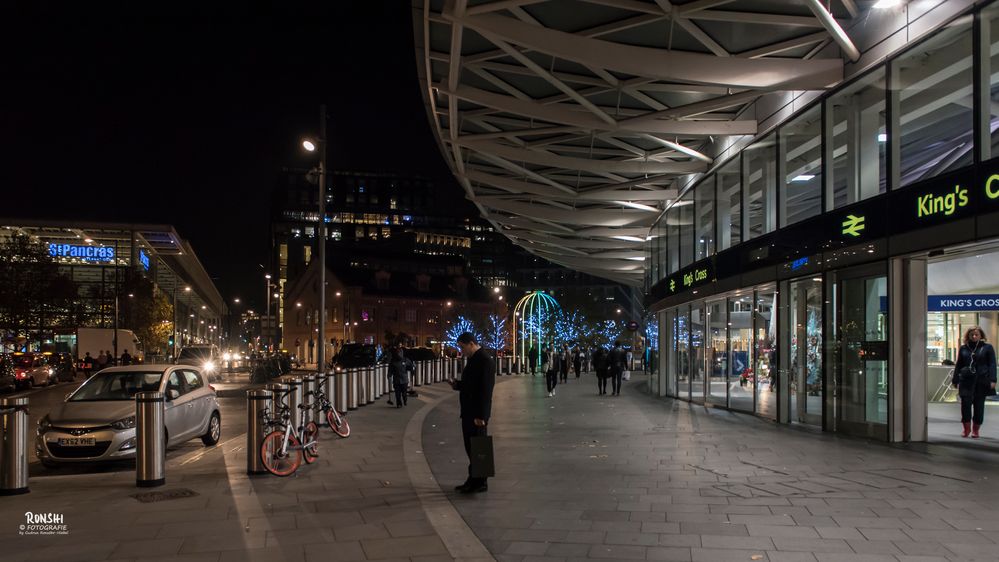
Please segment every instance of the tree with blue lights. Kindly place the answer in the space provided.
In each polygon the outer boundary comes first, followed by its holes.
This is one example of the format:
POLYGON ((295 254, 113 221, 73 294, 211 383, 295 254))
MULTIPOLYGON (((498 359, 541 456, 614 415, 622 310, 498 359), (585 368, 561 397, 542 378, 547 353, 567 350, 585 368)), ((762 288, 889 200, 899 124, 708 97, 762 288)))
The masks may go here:
POLYGON ((494 315, 488 315, 489 325, 486 331, 483 343, 487 348, 494 350, 502 350, 506 348, 508 336, 508 331, 506 326, 507 320, 505 317, 494 315))
POLYGON ((457 348, 457 340, 460 335, 466 332, 472 333, 475 337, 476 341, 481 341, 482 337, 470 320, 463 316, 459 316, 452 326, 446 331, 443 338, 446 345, 453 348, 457 348))
POLYGON ((598 346, 611 347, 615 340, 619 339, 624 330, 624 323, 613 320, 606 320, 596 323, 595 330, 595 339, 598 346))

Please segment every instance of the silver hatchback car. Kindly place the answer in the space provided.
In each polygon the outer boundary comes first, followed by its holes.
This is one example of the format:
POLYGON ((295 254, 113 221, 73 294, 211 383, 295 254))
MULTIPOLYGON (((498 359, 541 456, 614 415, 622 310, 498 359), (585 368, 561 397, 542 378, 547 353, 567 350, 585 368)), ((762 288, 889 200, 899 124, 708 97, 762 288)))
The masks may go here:
POLYGON ((220 438, 221 424, 218 400, 214 389, 208 385, 197 367, 182 365, 138 365, 108 368, 90 378, 38 422, 35 452, 44 466, 52 466, 67 462, 90 462, 134 458, 136 445, 135 393, 143 391, 161 391, 166 396, 164 419, 168 447, 199 437, 207 447, 216 444, 220 438))

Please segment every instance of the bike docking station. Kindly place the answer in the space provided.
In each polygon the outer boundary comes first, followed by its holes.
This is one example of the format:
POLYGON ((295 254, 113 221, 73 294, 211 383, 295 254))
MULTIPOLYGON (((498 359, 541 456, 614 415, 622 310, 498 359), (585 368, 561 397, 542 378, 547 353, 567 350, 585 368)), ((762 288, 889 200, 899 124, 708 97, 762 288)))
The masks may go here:
POLYGON ((165 484, 165 467, 166 445, 164 426, 165 397, 162 392, 154 391, 152 392, 139 392, 135 394, 136 408, 136 486, 141 487, 157 487, 165 484))
POLYGON ((0 496, 25 494, 29 492, 28 477, 28 397, 12 397, 0 399, 0 446, 0 496))

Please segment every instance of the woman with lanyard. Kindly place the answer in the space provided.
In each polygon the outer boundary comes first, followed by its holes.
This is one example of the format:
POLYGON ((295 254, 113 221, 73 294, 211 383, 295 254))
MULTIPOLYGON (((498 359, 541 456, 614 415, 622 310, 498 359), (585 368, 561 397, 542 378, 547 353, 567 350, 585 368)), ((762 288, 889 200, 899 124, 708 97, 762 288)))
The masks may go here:
POLYGON ((995 395, 997 378, 996 357, 994 349, 987 341, 981 327, 973 326, 966 331, 963 344, 960 348, 952 382, 957 387, 960 400, 963 429, 962 437, 968 437, 970 433, 973 438, 980 438, 980 428, 983 422, 986 396, 995 395))

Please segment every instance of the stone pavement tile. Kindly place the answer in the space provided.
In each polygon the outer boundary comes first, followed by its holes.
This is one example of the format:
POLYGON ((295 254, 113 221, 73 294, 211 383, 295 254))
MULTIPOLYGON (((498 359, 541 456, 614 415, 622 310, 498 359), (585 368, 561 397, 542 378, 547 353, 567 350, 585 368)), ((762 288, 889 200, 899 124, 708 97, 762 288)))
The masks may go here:
POLYGON ((296 528, 294 529, 288 529, 269 531, 266 532, 266 542, 265 546, 281 546, 299 544, 311 544, 337 542, 332 529, 318 528, 304 529, 296 528))
POLYGON ((917 530, 907 530, 905 531, 914 542, 922 542, 959 543, 972 544, 994 544, 988 537, 986 533, 972 531, 940 530, 921 529, 917 530))
POLYGON ((131 522, 135 524, 158 524, 178 522, 224 520, 228 518, 228 508, 214 508, 216 509, 194 510, 184 510, 160 512, 140 513, 135 515, 131 522))
POLYGON ((222 552, 218 562, 304 562, 306 558, 303 545, 289 545, 287 546, 279 546, 241 551, 234 550, 222 552))
MULTIPOLYGON (((394 507, 376 507, 378 508, 363 509, 359 511, 365 523, 377 523, 391 521, 419 520, 426 517, 422 509, 401 509, 394 507)), ((350 510, 329 510, 332 511, 352 511, 350 510)))
POLYGON ((334 528, 342 526, 355 525, 365 523, 359 512, 327 512, 325 513, 314 513, 298 514, 294 515, 296 528, 334 528))
POLYGON ((805 552, 768 551, 767 554, 769 558, 770 562, 816 562, 816 558, 813 554, 805 552))
POLYGON ((365 552, 359 542, 348 542, 344 543, 314 544, 305 545, 304 548, 305 557, 308 562, 350 562, 366 560, 365 552))
POLYGON ((649 547, 646 554, 648 560, 675 562, 691 562, 691 549, 686 547, 649 547))
POLYGON ((701 547, 701 536, 696 534, 659 534, 659 546, 676 547, 701 547))
POLYGON ((870 554, 820 553, 815 553, 818 562, 897 562, 897 560, 893 555, 875 554, 870 554))
POLYGON ((360 541, 369 560, 395 557, 400 553, 406 553, 411 556, 434 555, 447 554, 447 550, 439 537, 435 535, 426 537, 414 537, 379 539, 368 539, 360 541))
POLYGON ((778 526, 782 525, 787 526, 792 526, 796 525, 796 520, 789 516, 764 516, 736 514, 729 514, 728 517, 732 523, 744 524, 765 525, 778 526))
POLYGON ((144 538, 138 540, 134 535, 130 538, 137 539, 119 543, 110 556, 112 558, 134 558, 154 556, 162 556, 175 555, 180 549, 183 542, 183 538, 155 539, 144 538))
POLYGON ((715 505, 709 506, 709 513, 728 514, 759 515, 769 516, 773 514, 769 506, 735 505, 729 505, 715 505))
POLYGON ((996 560, 999 549, 995 544, 973 543, 975 544, 946 542, 942 544, 949 550, 959 557, 968 558, 973 558, 985 560, 996 560))
POLYGON ((593 522, 585 520, 559 519, 538 519, 529 527, 532 529, 547 529, 554 530, 581 531, 590 530, 593 522))
POLYGON ((642 560, 646 559, 646 547, 642 546, 616 545, 606 545, 592 545, 588 555, 591 558, 619 559, 642 560))
POLYGON ((769 537, 747 537, 716 535, 701 535, 701 539, 702 547, 706 549, 748 549, 775 550, 774 542, 769 537))
POLYGON ((218 562, 220 558, 220 553, 214 552, 212 553, 204 553, 180 555, 175 554, 169 556, 139 557, 129 559, 138 562, 218 562))
POLYGON ((563 557, 534 556, 525 556, 523 562, 565 562, 567 558, 563 557))
POLYGON ((524 516, 537 519, 566 519, 570 520, 587 519, 584 517, 585 511, 578 509, 563 509, 544 508, 540 509, 530 509, 525 511, 524 516))
POLYGON ((900 529, 881 529, 875 528, 873 529, 857 529, 863 534, 867 540, 888 540, 892 541, 899 540, 906 541, 911 540, 909 535, 904 531, 900 529))
POLYGON ((630 521, 655 522, 665 522, 666 518, 664 512, 650 512, 632 511, 630 514, 630 521))
POLYGON ((548 530, 530 529, 509 529, 500 537, 504 540, 515 541, 535 541, 542 542, 546 541, 553 542, 561 541, 567 538, 569 532, 586 532, 584 531, 548 530))
POLYGON ((823 552, 848 553, 853 551, 845 540, 837 539, 816 539, 789 537, 775 537, 773 540, 777 550, 815 552, 813 553, 823 552))
POLYGON ((245 523, 237 520, 227 519, 226 520, 210 521, 197 521, 168 523, 161 526, 156 538, 191 537, 200 535, 215 534, 246 534, 245 523))
MULTIPOLYGON (((526 556, 545 555, 551 543, 543 542, 531 542, 515 541, 509 543, 509 545, 503 552, 503 554, 510 554, 526 556)), ((586 545, 577 545, 587 548, 586 545)))
POLYGON ((625 532, 607 532, 604 543, 610 545, 625 545, 652 546, 659 544, 659 534, 625 532))
POLYGON ((790 537, 821 538, 813 527, 778 525, 767 525, 747 524, 746 526, 750 536, 781 537, 790 537))
POLYGON ((517 555, 508 555, 502 554, 500 555, 493 555, 497 562, 522 562, 524 557, 517 555))
POLYGON ((333 528, 336 542, 347 542, 358 541, 362 539, 388 538, 390 535, 384 524, 379 523, 369 523, 360 525, 340 526, 333 528))
POLYGON ((999 531, 999 520, 964 519, 947 519, 946 522, 958 530, 971 531, 987 531, 994 532, 999 531))
POLYGON ((794 516, 793 518, 796 524, 800 526, 805 526, 816 527, 825 526, 829 527, 836 526, 849 526, 847 525, 842 525, 836 522, 832 517, 826 516, 794 516))
POLYGON ((645 533, 671 533, 676 534, 680 533, 680 524, 676 522, 643 522, 641 528, 640 532, 645 533))
POLYGON ((903 553, 890 541, 888 540, 846 540, 855 553, 868 554, 890 554, 894 555, 903 553))
POLYGON ((630 512, 614 511, 598 511, 584 511, 581 516, 581 519, 595 521, 630 521, 630 512))
POLYGON ((99 543, 77 543, 43 547, 31 550, 24 559, 31 561, 42 561, 81 562, 95 560, 106 560, 119 544, 114 542, 101 542, 99 543))
POLYGON ((927 542, 901 541, 893 541, 893 543, 904 555, 921 555, 940 556, 944 557, 952 555, 952 552, 941 543, 927 542))
POLYGON ((896 518, 862 517, 845 516, 831 516, 838 526, 853 527, 862 529, 883 528, 888 528, 905 529, 909 527, 900 519, 896 518))
POLYGON ((547 549, 544 554, 550 557, 585 557, 589 555, 590 545, 584 544, 548 544, 547 549))
POLYGON ((265 547, 266 537, 262 534, 250 535, 241 530, 236 532, 214 533, 185 537, 179 553, 189 553, 234 550, 257 549, 265 547))
POLYGON ((602 531, 571 531, 566 534, 562 542, 570 543, 589 544, 603 544, 606 532, 602 531))
POLYGON ((746 562, 744 561, 767 562, 769 559, 767 553, 761 550, 712 549, 692 548, 691 551, 692 562, 746 562))
POLYGON ((816 530, 821 537, 827 539, 847 539, 864 540, 865 536, 858 529, 851 527, 815 527, 816 530))
POLYGON ((618 532, 640 532, 642 527, 642 522, 634 521, 593 521, 590 529, 595 531, 618 532))
POLYGON ((412 521, 393 521, 385 522, 384 525, 392 537, 404 537, 430 535, 435 534, 435 530, 428 520, 414 520, 412 521))
POLYGON ((929 529, 936 530, 953 528, 951 524, 941 519, 934 517, 921 517, 919 518, 905 518, 901 520, 909 527, 913 529, 929 529))
POLYGON ((666 521, 687 522, 712 523, 725 522, 729 522, 731 517, 740 517, 737 515, 720 514, 681 512, 670 511, 666 513, 666 521))
POLYGON ((748 531, 746 525, 738 524, 713 523, 689 522, 681 523, 681 534, 706 534, 721 535, 748 536, 748 531))
POLYGON ((251 533, 263 532, 273 530, 293 529, 297 528, 296 521, 296 516, 292 514, 251 517, 244 520, 243 528, 251 533))

